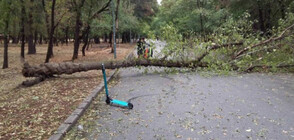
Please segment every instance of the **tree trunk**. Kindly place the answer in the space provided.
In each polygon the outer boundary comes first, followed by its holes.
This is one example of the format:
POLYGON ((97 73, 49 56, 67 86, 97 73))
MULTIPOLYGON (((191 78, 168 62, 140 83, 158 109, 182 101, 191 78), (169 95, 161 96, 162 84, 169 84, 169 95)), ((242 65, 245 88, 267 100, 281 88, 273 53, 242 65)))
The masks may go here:
POLYGON ((4 55, 3 55, 4 57, 3 62, 3 66, 2 68, 4 69, 8 68, 8 41, 9 41, 8 37, 9 25, 10 11, 8 11, 9 13, 6 18, 8 19, 5 19, 5 23, 4 34, 4 55))
POLYGON ((117 35, 119 32, 119 16, 118 18, 119 10, 120 0, 117 0, 117 5, 115 14, 115 18, 116 30, 117 35))
POLYGON ((90 31, 90 27, 89 24, 83 34, 83 38, 84 44, 82 48, 82 52, 83 56, 86 56, 85 53, 86 48, 88 44, 89 33, 90 31))
POLYGON ((285 10, 286 12, 286 7, 284 1, 285 0, 278 0, 279 5, 282 18, 283 19, 285 19, 286 15, 286 13, 285 10))
POLYGON ((44 36, 40 35, 39 42, 39 44, 43 44, 43 37, 44 36))
POLYGON ((58 42, 59 44, 58 39, 57 37, 53 37, 53 41, 56 47, 57 46, 59 45, 58 42))
POLYGON ((21 56, 24 61, 25 57, 25 18, 26 14, 25 13, 25 9, 24 0, 21 0, 21 56))
MULTIPOLYGON (((201 12, 199 16, 200 20, 200 31, 201 35, 205 34, 203 33, 204 29, 203 22, 203 16, 201 12)), ((198 9, 202 8, 202 5, 200 0, 197 0, 198 9)))
POLYGON ((107 42, 108 37, 106 33, 104 35, 104 43, 108 43, 107 42))
MULTIPOLYGON (((45 0, 42 0, 43 11, 45 15, 46 26, 47 30, 47 37, 51 36, 50 35, 50 27, 49 18, 49 14, 47 13, 45 0)), ((47 40, 48 41, 46 37, 45 42, 45 44, 47 44, 47 40)))
POLYGON ((267 30, 270 30, 272 28, 272 24, 270 23, 272 23, 271 18, 272 11, 271 7, 271 3, 268 3, 267 5, 267 9, 266 14, 267 12, 266 17, 267 21, 266 22, 266 35, 269 36, 272 34, 267 30))
MULTIPOLYGON (((191 68, 202 67, 206 66, 200 61, 206 56, 211 52, 209 51, 216 50, 221 48, 228 47, 238 45, 242 45, 243 43, 241 42, 239 43, 232 43, 220 45, 214 45, 208 48, 207 47, 207 52, 206 52, 198 58, 194 60, 188 61, 177 61, 161 59, 154 59, 150 60, 144 59, 135 59, 123 61, 106 62, 105 64, 105 68, 109 69, 113 69, 126 67, 141 66, 149 66, 170 67, 187 67, 191 68)), ((22 72, 25 77, 38 77, 42 76, 49 77, 53 75, 70 74, 78 72, 101 69, 101 62, 93 63, 80 63, 64 62, 62 63, 50 63, 42 64, 38 66, 31 66, 27 63, 25 63, 22 72)))
MULTIPOLYGON (((112 30, 109 34, 109 38, 108 36, 109 40, 109 43, 112 44, 112 37, 113 35, 112 30)), ((111 44, 111 46, 112 46, 112 45, 111 44)))
POLYGON ((37 30, 35 30, 34 39, 34 45, 35 47, 38 41, 38 34, 37 30))
POLYGON ((55 26, 54 28, 55 24, 54 22, 55 10, 55 6, 56 0, 54 0, 52 1, 51 14, 51 25, 49 37, 49 42, 47 52, 45 63, 48 63, 50 59, 53 55, 53 42, 54 34, 55 26))
POLYGON ((92 48, 92 43, 93 43, 89 37, 88 42, 86 49, 88 51, 89 49, 90 43, 92 48))
MULTIPOLYGON (((80 29, 82 25, 81 16, 82 12, 81 14, 82 11, 81 10, 84 5, 85 1, 86 0, 82 0, 80 1, 82 2, 77 5, 75 5, 76 11, 75 11, 76 13, 75 26, 74 43, 74 50, 72 60, 74 60, 78 58, 79 47, 80 43, 80 29)), ((77 1, 74 2, 77 3, 77 1)))
POLYGON ((17 44, 18 42, 18 37, 14 36, 11 36, 12 40, 12 44, 17 44))
POLYGON ((65 30, 65 41, 66 45, 68 45, 69 35, 69 27, 67 26, 65 30))
MULTIPOLYGON (((32 17, 33 11, 33 7, 30 7, 28 21, 28 34, 29 32, 28 37, 28 54, 36 54, 36 50, 34 42, 33 31, 32 24, 33 26, 33 15, 32 17)), ((34 3, 34 0, 30 0, 31 3, 34 3)))
POLYGON ((264 16, 262 6, 260 2, 261 1, 257 1, 258 9, 259 16, 259 20, 260 30, 264 33, 266 32, 265 23, 264 25, 265 20, 264 22, 264 16))
MULTIPOLYGON (((24 66, 22 72, 25 77, 35 77, 44 76, 46 77, 54 75, 68 74, 72 74, 78 72, 80 72, 92 70, 98 70, 102 68, 102 62, 92 63, 80 63, 64 62, 62 63, 48 63, 37 66, 31 66, 27 63, 26 62, 24 66)), ((151 66, 170 67, 184 67, 195 68, 203 65, 195 61, 180 62, 165 60, 166 61, 158 60, 152 60, 138 59, 140 60, 120 61, 112 62, 108 62, 104 63, 106 69, 113 69, 126 67, 143 66, 151 66)))
POLYGON ((4 56, 3 67, 1 68, 5 69, 8 68, 8 36, 6 35, 4 35, 4 56))
POLYGON ((96 44, 100 44, 100 37, 98 36, 94 38, 95 45, 96 44))
POLYGON ((28 36, 28 54, 36 54, 36 50, 35 47, 33 40, 33 36, 34 35, 30 34, 28 36))
POLYGON ((74 46, 74 50, 72 60, 74 60, 78 58, 78 53, 80 41, 80 28, 81 24, 80 17, 81 15, 80 11, 77 11, 75 27, 75 32, 74 39, 75 37, 74 46))

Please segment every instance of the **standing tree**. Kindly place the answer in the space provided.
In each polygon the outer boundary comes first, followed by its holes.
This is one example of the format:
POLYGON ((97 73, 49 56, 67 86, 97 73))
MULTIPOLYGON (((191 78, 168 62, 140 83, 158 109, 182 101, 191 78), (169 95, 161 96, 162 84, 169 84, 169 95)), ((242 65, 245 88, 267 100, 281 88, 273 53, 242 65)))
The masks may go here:
POLYGON ((54 0, 52 1, 51 12, 51 16, 50 31, 48 35, 49 35, 49 42, 47 52, 45 63, 48 63, 50 58, 52 57, 53 53, 53 41, 55 26, 54 19, 55 21, 55 8, 56 0, 54 0))
POLYGON ((78 54, 80 42, 80 31, 82 24, 81 18, 82 14, 82 9, 84 5, 85 1, 86 0, 76 1, 78 0, 73 0, 71 4, 72 4, 72 9, 74 10, 75 14, 75 25, 74 42, 74 48, 72 60, 74 60, 78 58, 78 54))
POLYGON ((3 30, 4 38, 3 36, 4 40, 4 54, 3 57, 4 55, 3 67, 1 68, 5 69, 8 68, 8 49, 9 37, 8 39, 9 35, 9 27, 11 15, 12 7, 12 2, 9 0, 3 0, 2 2, 1 0, 0 7, 1 5, 0 10, 1 8, 0 22, 2 19, 3 23, 3 30))
MULTIPOLYGON (((54 33, 57 27, 63 18, 66 13, 67 13, 67 9, 64 9, 64 7, 59 7, 60 11, 63 11, 63 13, 61 12, 57 12, 60 13, 59 18, 55 23, 55 16, 56 16, 55 12, 56 4, 56 0, 52 0, 52 4, 50 5, 51 11, 50 16, 51 14, 50 23, 49 22, 49 15, 46 9, 46 4, 45 0, 42 0, 43 10, 45 14, 46 25, 49 39, 48 47, 46 56, 45 63, 48 63, 50 59, 53 55, 53 49, 54 37, 54 33)), ((65 1, 63 1, 64 3, 58 3, 61 5, 67 2, 65 1)))
MULTIPOLYGON (((74 60, 78 58, 79 47, 81 38, 84 38, 86 44, 89 42, 87 41, 86 41, 91 28, 90 29, 90 25, 94 18, 98 17, 102 12, 106 11, 109 6, 111 0, 107 0, 106 5, 105 3, 102 7, 96 6, 100 8, 98 10, 94 9, 92 10, 94 11, 93 14, 91 9, 89 12, 86 12, 88 16, 84 22, 86 26, 84 31, 82 37, 80 36, 80 32, 83 24, 82 17, 83 10, 87 8, 92 9, 93 7, 94 6, 89 6, 85 8, 84 7, 85 0, 82 0, 80 3, 75 1, 72 2, 72 6, 74 11, 76 15, 75 22, 75 32, 74 37, 75 41, 74 44, 74 50, 72 60, 74 60)), ((97 3, 97 0, 96 2, 91 0, 90 0, 86 2, 93 4, 97 3)), ((83 50, 83 55, 85 50, 84 48, 88 45, 84 45, 83 50)))
POLYGON ((24 0, 20 0, 21 6, 21 21, 20 25, 21 23, 21 28, 20 32, 21 36, 21 56, 24 61, 25 55, 25 18, 26 14, 25 9, 25 5, 24 0))
POLYGON ((34 42, 34 38, 33 34, 34 30, 33 26, 34 22, 33 17, 34 19, 33 15, 35 7, 33 6, 35 6, 35 2, 34 0, 30 0, 29 7, 30 7, 28 11, 28 15, 27 28, 28 33, 27 37, 28 41, 28 54, 36 54, 36 48, 34 42))

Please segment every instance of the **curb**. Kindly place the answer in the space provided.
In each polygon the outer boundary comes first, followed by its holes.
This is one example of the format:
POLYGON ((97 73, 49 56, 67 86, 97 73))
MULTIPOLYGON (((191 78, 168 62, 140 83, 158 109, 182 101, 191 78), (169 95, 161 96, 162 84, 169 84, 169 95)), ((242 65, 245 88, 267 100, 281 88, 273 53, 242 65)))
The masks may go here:
MULTIPOLYGON (((104 81, 102 81, 91 93, 88 97, 87 96, 81 104, 80 102, 80 104, 72 113, 59 127, 56 131, 49 139, 50 140, 61 140, 70 129, 75 125, 77 121, 83 114, 90 105, 92 103, 93 99, 97 97, 98 93, 100 93, 104 88, 104 81)), ((107 82, 109 82, 114 76, 118 71, 118 69, 114 70, 113 69, 110 73, 110 76, 107 77, 107 82)))

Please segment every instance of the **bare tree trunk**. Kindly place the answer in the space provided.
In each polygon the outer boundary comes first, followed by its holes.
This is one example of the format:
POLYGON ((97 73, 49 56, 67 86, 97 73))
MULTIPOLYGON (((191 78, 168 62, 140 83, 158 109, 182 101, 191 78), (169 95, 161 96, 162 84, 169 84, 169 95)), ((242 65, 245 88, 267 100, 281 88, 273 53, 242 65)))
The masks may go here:
POLYGON ((80 4, 76 5, 76 9, 75 13, 76 11, 75 27, 75 31, 74 40, 75 38, 74 46, 74 50, 72 60, 74 60, 78 58, 79 47, 80 43, 80 29, 82 25, 81 16, 81 8, 83 7, 85 0, 82 0, 80 4))
POLYGON ((9 12, 9 13, 6 18, 8 19, 5 19, 5 23, 4 34, 4 56, 3 67, 1 68, 5 69, 8 68, 8 40, 9 42, 8 35, 9 25, 10 11, 9 12))
POLYGON ((80 32, 80 25, 81 23, 80 18, 81 14, 79 11, 76 16, 76 20, 75 31, 75 36, 74 34, 75 38, 74 45, 74 50, 72 60, 74 60, 78 58, 78 53, 80 41, 80 34, 79 36, 80 32))
POLYGON ((264 16, 262 7, 260 1, 257 1, 258 9, 259 17, 259 21, 260 29, 263 33, 263 35, 266 31, 265 24, 264 25, 265 20, 264 22, 264 16))
POLYGON ((51 14, 51 25, 49 37, 49 42, 47 52, 45 63, 48 63, 50 59, 53 55, 53 42, 54 34, 55 26, 54 28, 55 24, 54 22, 55 14, 55 6, 56 0, 54 0, 52 1, 51 14))
MULTIPOLYGON (((109 34, 109 38, 108 36, 109 40, 109 43, 112 44, 112 37, 113 35, 112 30, 109 34)), ((112 46, 112 45, 111 44, 111 46, 112 46)))
MULTIPOLYGON (((6 35, 4 35, 4 56, 3 67, 1 68, 5 69, 8 68, 8 36, 6 35)), ((8 26, 7 24, 6 26, 8 26)))
POLYGON ((96 36, 92 39, 94 39, 94 43, 96 44, 100 44, 100 37, 98 36, 96 36))
POLYGON ((43 44, 43 35, 41 34, 39 38, 39 44, 43 44))
MULTIPOLYGON (((28 34, 29 32, 28 39, 28 54, 36 54, 36 50, 35 45, 33 39, 34 41, 33 32, 33 27, 32 29, 33 21, 33 14, 32 16, 33 12, 33 7, 30 7, 28 21, 28 34)), ((31 3, 34 3, 34 0, 30 0, 31 3)))
POLYGON ((25 14, 26 16, 25 12, 25 9, 24 0, 21 0, 21 56, 24 61, 25 57, 25 14))
POLYGON ((86 48, 88 44, 89 39, 87 38, 89 38, 90 26, 88 25, 83 34, 83 38, 84 44, 82 48, 82 52, 83 56, 86 56, 85 53, 86 48))
MULTIPOLYGON (((159 59, 154 59, 150 60, 146 59, 136 59, 123 61, 105 62, 105 67, 108 69, 113 69, 125 67, 142 66, 150 66, 171 67, 184 67, 195 68, 199 66, 201 67, 206 66, 200 62, 204 57, 208 55, 210 51, 232 46, 237 45, 242 45, 243 43, 241 42, 239 43, 232 43, 220 45, 215 45, 208 48, 207 49, 208 51, 206 52, 198 58, 194 60, 188 61, 178 61, 159 59)), ((96 70, 101 69, 101 66, 102 62, 92 63, 80 63, 65 62, 63 63, 50 63, 42 64, 38 66, 31 66, 27 63, 25 63, 22 72, 25 77, 35 77, 44 76, 46 77, 54 75, 69 74, 85 71, 92 70, 96 70)))
POLYGON ((107 42, 108 37, 106 33, 104 35, 104 43, 108 43, 107 42))
POLYGON ((34 39, 34 45, 35 47, 38 41, 38 34, 37 30, 35 30, 34 39))
MULTIPOLYGON (((200 20, 200 29, 201 35, 205 34, 203 33, 204 29, 203 22, 203 16, 201 12, 199 16, 200 20)), ((197 4, 199 9, 202 8, 202 5, 200 0, 197 0, 197 4)))
MULTIPOLYGON (((27 63, 26 62, 22 71, 23 75, 26 77, 36 77, 43 76, 47 77, 52 75, 71 74, 73 73, 86 71, 93 70, 97 70, 101 69, 102 62, 92 63, 80 63, 65 62, 63 63, 49 63, 43 64, 39 66, 31 66, 27 63)), ((176 61, 166 60, 165 61, 159 60, 154 60, 138 59, 140 60, 121 61, 109 62, 105 62, 104 64, 106 69, 113 69, 126 67, 141 66, 151 66, 170 67, 185 67, 194 68, 202 65, 195 60, 195 61, 180 62, 176 61)))
POLYGON ((67 26, 65 30, 65 41, 66 45, 68 45, 69 33, 69 27, 67 26))

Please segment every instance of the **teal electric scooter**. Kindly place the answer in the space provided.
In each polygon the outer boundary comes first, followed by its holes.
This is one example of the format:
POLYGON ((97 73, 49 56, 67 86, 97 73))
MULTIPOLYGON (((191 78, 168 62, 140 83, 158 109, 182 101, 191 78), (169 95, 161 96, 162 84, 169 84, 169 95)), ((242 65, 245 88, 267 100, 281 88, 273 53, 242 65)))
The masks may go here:
POLYGON ((102 70, 104 81, 105 87, 106 99, 106 103, 112 105, 118 106, 131 109, 133 108, 133 104, 131 103, 129 103, 127 102, 114 99, 112 99, 109 97, 107 83, 106 77, 105 68, 104 64, 102 64, 102 70))

